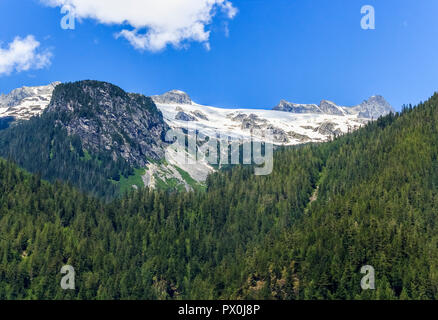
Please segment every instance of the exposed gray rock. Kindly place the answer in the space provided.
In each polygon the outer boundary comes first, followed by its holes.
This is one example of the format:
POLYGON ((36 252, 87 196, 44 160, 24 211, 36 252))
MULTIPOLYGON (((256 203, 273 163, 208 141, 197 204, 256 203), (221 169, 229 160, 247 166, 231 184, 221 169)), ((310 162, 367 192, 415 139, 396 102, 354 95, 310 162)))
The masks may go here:
POLYGON ((238 113, 237 115, 231 114, 227 115, 232 119, 232 121, 238 122, 242 122, 243 120, 247 118, 247 115, 242 113, 238 113))
POLYGON ((257 123, 257 121, 251 119, 247 117, 248 118, 243 119, 242 122, 241 129, 251 130, 256 129, 258 130, 262 128, 262 126, 261 125, 257 123))
POLYGON ((197 119, 193 116, 186 113, 182 111, 179 111, 175 117, 176 120, 185 121, 196 121, 197 119))
POLYGON ((187 104, 189 105, 193 103, 191 99, 185 92, 178 90, 172 90, 168 92, 167 92, 162 95, 156 95, 151 97, 155 103, 162 104, 187 104))
POLYGON ((352 107, 341 107, 330 101, 326 100, 322 100, 319 106, 312 104, 296 104, 283 100, 272 110, 294 113, 312 113, 342 116, 347 115, 356 115, 360 118, 369 119, 377 119, 378 117, 386 115, 395 110, 390 105, 381 95, 376 95, 363 102, 359 105, 352 107))
POLYGON ((322 112, 318 106, 314 104, 297 104, 285 101, 286 100, 281 100, 279 104, 275 107, 274 106, 273 110, 280 111, 295 113, 322 113, 322 112))
POLYGON ((40 98, 37 96, 42 96, 47 95, 52 93, 54 89, 61 82, 54 82, 46 86, 28 87, 25 86, 20 88, 15 89, 6 95, 2 94, 0 96, 0 107, 12 107, 18 105, 22 100, 26 98, 31 98, 27 101, 38 102, 41 100, 49 102, 47 97, 40 98))
POLYGON ((271 125, 268 125, 266 129, 268 129, 273 137, 273 142, 278 143, 288 143, 289 141, 288 134, 283 130, 279 128, 275 127, 271 125))
POLYGON ((198 118, 201 119, 208 121, 209 120, 207 116, 203 113, 201 111, 195 110, 197 111, 193 111, 192 114, 198 118))
POLYGON ((253 114, 248 115, 242 114, 238 114, 237 116, 233 118, 233 121, 241 121, 242 123, 241 127, 242 129, 253 130, 259 130, 267 126, 267 121, 268 120, 259 118, 257 115, 253 114))
POLYGON ((311 141, 312 139, 306 135, 304 135, 294 132, 290 131, 292 132, 288 132, 288 136, 291 138, 295 139, 303 143, 305 143, 311 141))
POLYGON ((331 115, 337 115, 341 116, 345 115, 341 107, 339 107, 334 103, 330 101, 326 100, 322 100, 319 106, 320 109, 323 113, 331 115))
POLYGON ((57 123, 66 128, 69 134, 75 134, 80 137, 85 148, 92 151, 99 151, 106 150, 111 152, 115 160, 120 156, 133 165, 144 167, 148 162, 148 158, 161 159, 164 155, 164 150, 167 144, 164 140, 165 134, 169 128, 164 121, 161 113, 156 107, 151 98, 136 94, 129 94, 118 87, 108 83, 95 81, 83 81, 56 86, 52 99, 45 113, 54 112, 57 118, 57 123))
POLYGON ((339 129, 335 129, 336 125, 336 124, 333 123, 328 121, 327 122, 323 122, 320 126, 314 129, 314 131, 320 133, 321 135, 328 136, 337 136, 342 134, 342 131, 339 129))
POLYGON ((380 116, 384 116, 392 112, 395 112, 391 105, 380 95, 376 95, 361 103, 358 107, 359 113, 359 117, 364 118, 372 119, 376 119, 380 117, 380 116))
POLYGON ((0 118, 5 117, 13 117, 17 120, 28 120, 33 116, 40 115, 44 109, 48 106, 54 88, 61 83, 55 82, 46 86, 30 87, 24 87, 16 89, 5 95, 4 94, 0 95, 0 118))

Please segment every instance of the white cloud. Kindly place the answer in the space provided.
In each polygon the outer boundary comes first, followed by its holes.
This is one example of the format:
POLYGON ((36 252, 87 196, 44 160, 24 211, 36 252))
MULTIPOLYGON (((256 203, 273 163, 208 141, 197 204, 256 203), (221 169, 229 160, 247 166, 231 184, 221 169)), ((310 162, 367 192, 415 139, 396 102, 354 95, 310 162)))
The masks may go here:
POLYGON ((229 26, 228 23, 225 23, 224 26, 224 33, 226 38, 228 38, 230 34, 229 26))
POLYGON ((31 35, 29 35, 25 38, 17 37, 4 48, 0 44, 0 75, 8 75, 15 71, 18 72, 26 71, 32 69, 41 69, 49 65, 52 54, 48 51, 39 51, 40 43, 31 35))
POLYGON ((77 18, 92 19, 104 24, 112 24, 130 26, 130 29, 124 29, 115 36, 126 38, 136 49, 143 50, 159 51, 169 45, 180 47, 184 41, 194 41, 208 44, 210 33, 205 27, 211 24, 213 17, 220 12, 224 14, 227 19, 232 19, 237 14, 237 10, 229 0, 39 0, 50 6, 67 6, 72 8, 77 18))

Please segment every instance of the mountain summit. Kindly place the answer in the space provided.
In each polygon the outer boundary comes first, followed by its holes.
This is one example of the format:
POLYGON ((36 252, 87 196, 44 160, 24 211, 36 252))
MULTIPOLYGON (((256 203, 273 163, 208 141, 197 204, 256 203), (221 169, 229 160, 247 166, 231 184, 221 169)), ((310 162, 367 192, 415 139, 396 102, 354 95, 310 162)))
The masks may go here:
POLYGON ((169 145, 163 138, 169 128, 198 130, 199 133, 207 136, 213 133, 249 141, 254 139, 284 146, 329 141, 333 138, 358 129, 373 120, 394 110, 381 96, 374 96, 354 107, 342 107, 324 99, 318 104, 296 104, 282 100, 274 110, 258 109, 230 109, 201 105, 193 102, 188 94, 178 89, 150 97, 126 92, 111 83, 87 80, 73 83, 53 83, 48 86, 16 89, 6 96, 1 96, 0 130, 10 127, 4 134, 3 156, 17 160, 27 170, 35 172, 51 163, 52 169, 42 173, 45 178, 63 177, 76 182, 85 190, 102 189, 107 181, 99 181, 96 175, 92 183, 81 178, 68 176, 68 172, 80 171, 86 172, 86 166, 95 165, 95 171, 105 171, 98 175, 116 181, 130 176, 134 168, 144 169, 133 184, 139 187, 148 186, 183 184, 186 190, 197 187, 196 183, 203 183, 214 168, 207 163, 194 167, 186 165, 183 158, 175 156, 172 161, 161 162, 169 145), (21 150, 31 150, 33 154, 41 154, 41 159, 29 158, 21 150), (52 132, 48 129, 60 127, 64 133, 52 132), (268 138, 262 133, 268 129, 273 136, 268 138), (82 161, 90 157, 96 161, 82 161), (56 135, 58 139, 47 139, 56 135))
POLYGON ((348 115, 357 115, 358 118, 369 119, 375 119, 395 111, 394 110, 391 105, 381 95, 377 95, 371 97, 360 104, 352 107, 342 107, 337 105, 333 102, 326 100, 322 100, 319 106, 315 104, 298 104, 282 100, 280 102, 273 110, 299 114, 304 113, 324 114, 341 116, 348 115))
POLYGON ((133 169, 144 168, 150 162, 157 162, 164 158, 165 149, 168 144, 163 140, 169 128, 151 98, 138 94, 129 93, 110 83, 86 80, 73 83, 58 84, 51 94, 51 102, 40 116, 33 117, 26 121, 19 121, 10 127, 0 131, 0 157, 9 158, 30 172, 39 173, 41 177, 49 181, 62 180, 77 186, 83 191, 108 199, 135 185, 141 186, 141 172, 133 169), (128 178, 138 173, 134 182, 127 182, 128 178))
POLYGON ((59 82, 54 82, 45 86, 27 87, 23 87, 15 89, 6 95, 2 94, 0 96, 0 117, 12 117, 19 119, 28 120, 33 116, 41 114, 48 105, 55 87, 61 83, 59 82))
POLYGON ((327 100, 322 100, 319 106, 319 107, 323 113, 333 115, 337 115, 341 116, 345 115, 345 112, 342 107, 337 106, 335 103, 327 100))
POLYGON ((289 102, 285 100, 281 100, 279 104, 275 107, 272 109, 276 111, 281 111, 295 113, 322 113, 321 109, 315 104, 298 104, 289 102))
POLYGON ((164 156, 164 137, 168 127, 163 120, 161 112, 157 109, 151 98, 139 94, 127 93, 120 88, 109 83, 96 81, 82 81, 58 85, 54 90, 51 102, 44 113, 54 113, 57 117, 56 123, 65 127, 70 135, 76 135, 80 137, 84 146, 90 150, 97 152, 103 150, 111 151, 115 159, 121 157, 133 165, 144 166, 148 162, 147 158, 158 160, 164 156))
POLYGON ((189 105, 193 104, 193 102, 187 93, 184 92, 179 90, 172 90, 167 92, 162 95, 156 95, 151 97, 154 101, 155 103, 166 104, 178 104, 189 105))
POLYGON ((390 113, 395 111, 389 103, 385 100, 383 96, 379 95, 371 97, 363 102, 359 106, 359 117, 374 119, 376 119, 383 115, 386 115, 390 113))

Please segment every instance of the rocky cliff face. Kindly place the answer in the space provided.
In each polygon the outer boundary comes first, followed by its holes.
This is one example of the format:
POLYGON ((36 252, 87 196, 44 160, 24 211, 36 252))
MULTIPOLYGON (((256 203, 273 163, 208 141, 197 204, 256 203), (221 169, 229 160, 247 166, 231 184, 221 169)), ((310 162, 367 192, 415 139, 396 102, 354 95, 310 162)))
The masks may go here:
POLYGON ((92 151, 110 151, 115 159, 122 157, 131 164, 137 166, 145 166, 150 158, 157 160, 163 157, 166 144, 164 140, 168 127, 164 121, 161 113, 156 107, 151 98, 136 94, 127 93, 118 87, 108 83, 95 81, 81 81, 81 82, 62 84, 58 85, 54 91, 51 102, 45 112, 54 112, 57 116, 57 123, 66 128, 69 134, 75 134, 80 137, 85 148, 92 151))
POLYGON ((322 112, 318 106, 314 104, 299 104, 293 103, 283 100, 279 101, 281 102, 272 110, 279 111, 281 111, 295 113, 322 113, 322 112))
POLYGON ((16 120, 27 120, 34 116, 41 114, 48 105, 50 101, 52 93, 55 87, 61 83, 58 82, 54 82, 46 86, 28 87, 17 88, 6 95, 0 95, 0 118, 12 117, 16 120))
POLYGON ((358 106, 359 112, 359 117, 372 119, 376 119, 382 116, 389 114, 390 112, 394 112, 394 110, 390 104, 381 96, 377 95, 378 96, 373 96, 367 100, 363 102, 358 106))
POLYGON ((172 90, 162 95, 156 95, 151 97, 154 101, 155 103, 166 104, 176 104, 189 105, 193 103, 190 97, 185 92, 178 90, 172 90))
POLYGON ((334 103, 330 101, 326 100, 322 100, 319 106, 319 107, 322 112, 323 113, 332 115, 336 115, 343 116, 345 113, 342 108, 338 106, 334 103))
POLYGON ((350 107, 345 107, 339 106, 332 102, 327 100, 322 100, 319 106, 312 104, 297 104, 282 100, 280 102, 273 110, 299 114, 303 113, 316 114, 323 114, 340 116, 351 115, 355 115, 359 118, 366 119, 375 119, 395 111, 388 102, 381 96, 377 95, 369 98, 369 99, 356 106, 350 107))
POLYGON ((98 154, 103 151, 108 151, 114 160, 125 159, 133 167, 147 169, 143 179, 146 185, 153 186, 163 184, 167 182, 174 187, 176 181, 183 184, 187 190, 194 186, 192 180, 202 182, 213 169, 207 162, 196 166, 185 165, 183 157, 174 156, 170 162, 150 161, 163 159, 165 152, 173 149, 163 140, 169 127, 176 128, 193 129, 202 134, 217 134, 236 137, 248 140, 253 138, 265 141, 266 137, 261 134, 266 129, 272 133, 272 143, 280 145, 294 145, 303 143, 328 141, 334 137, 357 129, 368 122, 392 111, 392 107, 380 96, 375 96, 354 107, 342 107, 324 99, 320 104, 297 104, 283 100, 273 110, 253 109, 229 109, 205 106, 193 102, 187 93, 177 90, 173 90, 161 95, 149 98, 142 95, 126 93, 118 87, 107 83, 95 81, 83 81, 74 83, 62 84, 56 83, 46 86, 30 88, 24 87, 13 91, 9 94, 0 96, 0 129, 4 129, 13 121, 18 119, 27 120, 36 115, 40 115, 44 110, 54 116, 57 123, 63 126, 70 135, 78 135, 87 151, 98 154))

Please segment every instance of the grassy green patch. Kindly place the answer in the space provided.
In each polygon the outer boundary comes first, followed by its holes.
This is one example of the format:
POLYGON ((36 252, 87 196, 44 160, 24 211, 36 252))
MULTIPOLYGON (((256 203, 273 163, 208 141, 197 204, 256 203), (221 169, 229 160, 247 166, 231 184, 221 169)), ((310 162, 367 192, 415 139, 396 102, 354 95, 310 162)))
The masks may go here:
POLYGON ((196 191, 205 191, 206 189, 206 187, 202 184, 199 183, 190 176, 187 172, 180 168, 175 166, 176 170, 180 173, 181 177, 196 191))
POLYGON ((157 176, 155 176, 156 186, 157 189, 165 190, 169 190, 184 191, 185 189, 184 184, 180 183, 182 182, 175 178, 173 178, 164 180, 160 178, 157 176))
POLYGON ((81 160, 85 161, 89 161, 92 160, 92 157, 89 152, 85 149, 83 149, 84 155, 82 158, 81 156, 81 160))
POLYGON ((143 179, 142 181, 142 176, 146 173, 146 169, 142 168, 136 168, 138 169, 134 169, 134 175, 128 176, 128 178, 127 178, 122 175, 121 174, 120 181, 115 181, 113 180, 111 181, 119 186, 121 194, 123 194, 131 190, 133 185, 137 186, 139 188, 143 188, 144 186, 143 179))

